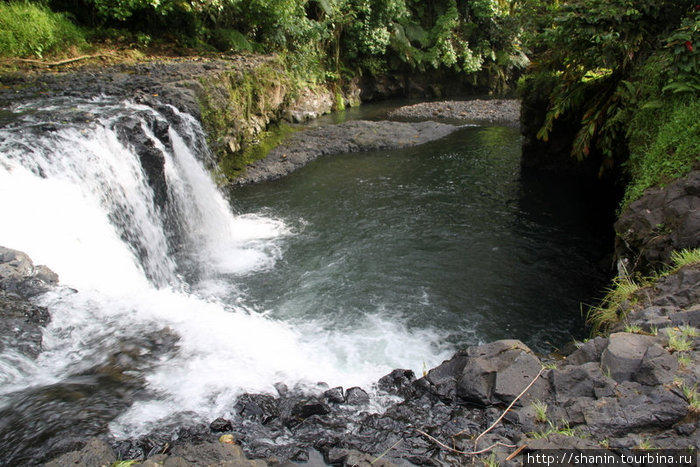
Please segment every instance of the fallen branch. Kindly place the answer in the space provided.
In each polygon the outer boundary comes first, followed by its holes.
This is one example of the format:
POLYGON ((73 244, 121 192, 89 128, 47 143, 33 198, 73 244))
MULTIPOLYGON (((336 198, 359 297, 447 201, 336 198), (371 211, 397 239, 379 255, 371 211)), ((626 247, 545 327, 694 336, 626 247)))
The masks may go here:
MULTIPOLYGON (((432 441, 441 447, 453 453, 461 455, 472 456, 485 453, 498 446, 513 448, 519 447, 517 445, 513 445, 497 442, 486 448, 478 450, 478 443, 481 438, 489 432, 499 423, 515 404, 534 384, 544 371, 545 367, 542 367, 536 376, 532 380, 513 400, 493 424, 484 431, 474 440, 474 451, 460 451, 445 444, 421 430, 415 429, 415 431, 432 441)), ((513 453, 511 458, 518 454, 525 447, 523 445, 513 453)), ((452 439, 463 434, 467 431, 463 430, 452 436, 452 439)))
MULTIPOLYGON (((534 384, 544 371, 545 369, 543 366, 538 373, 526 387, 521 392, 508 406, 501 415, 488 429, 483 432, 475 439, 474 444, 474 449, 478 448, 478 443, 481 438, 486 434, 492 430, 504 417, 513 406, 534 384)), ((462 431, 454 436, 458 436, 460 434, 464 432, 462 431)))
POLYGON ((369 463, 373 465, 376 462, 380 460, 382 458, 393 449, 400 443, 404 440, 400 439, 396 442, 389 448, 369 463))
POLYGON ((445 449, 456 454, 463 455, 472 456, 482 454, 489 451, 497 446, 501 446, 511 448, 517 447, 517 445, 512 445, 504 443, 497 442, 486 448, 478 451, 461 451, 448 446, 430 435, 420 430, 415 429, 415 431, 432 441, 436 444, 445 449))
POLYGON ((110 54, 97 54, 95 55, 85 55, 77 57, 62 60, 54 62, 46 62, 42 60, 28 59, 24 59, 20 58, 16 59, 18 61, 37 64, 49 67, 59 66, 71 63, 90 58, 104 57, 110 54))

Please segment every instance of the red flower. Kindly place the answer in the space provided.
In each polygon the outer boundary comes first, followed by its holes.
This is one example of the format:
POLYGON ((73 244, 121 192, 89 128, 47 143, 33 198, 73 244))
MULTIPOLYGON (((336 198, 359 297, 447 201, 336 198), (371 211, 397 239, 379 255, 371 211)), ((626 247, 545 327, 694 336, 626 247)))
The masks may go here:
POLYGON ((691 41, 686 41, 685 44, 686 49, 691 52, 695 50, 694 49, 693 45, 691 41))

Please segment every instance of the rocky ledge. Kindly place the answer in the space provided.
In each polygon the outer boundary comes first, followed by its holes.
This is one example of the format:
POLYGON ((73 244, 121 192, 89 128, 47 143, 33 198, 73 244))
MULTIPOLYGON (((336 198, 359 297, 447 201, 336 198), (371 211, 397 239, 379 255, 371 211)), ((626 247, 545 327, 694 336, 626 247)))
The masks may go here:
POLYGON ((272 180, 280 178, 303 166, 312 160, 324 155, 399 148, 417 145, 441 138, 457 130, 457 126, 428 121, 417 123, 382 121, 351 121, 342 124, 323 126, 296 133, 279 146, 269 152, 266 157, 248 166, 244 174, 234 182, 238 185, 272 180))
POLYGON ((233 408, 234 418, 213 420, 210 425, 181 430, 176 436, 156 435, 118 443, 111 450, 104 443, 92 442, 81 452, 68 454, 49 465, 65 465, 72 459, 88 459, 98 446, 106 462, 115 459, 146 459, 138 465, 291 465, 292 461, 349 466, 434 465, 461 465, 475 457, 492 457, 502 465, 521 465, 526 454, 544 449, 605 450, 612 455, 628 454, 642 448, 686 449, 700 446, 696 400, 691 390, 698 383, 695 368, 682 364, 664 332, 656 336, 620 332, 591 340, 560 361, 545 363, 520 341, 504 340, 465 349, 417 380, 411 370, 396 370, 378 381, 375 389, 398 400, 381 413, 369 413, 369 395, 361 388, 330 388, 316 394, 294 394, 281 387, 278 395, 245 394, 233 408), (254 462, 245 458, 235 443, 239 443, 248 456, 266 460, 254 462))
POLYGON ((35 357, 41 352, 42 336, 41 327, 49 322, 50 317, 46 308, 37 306, 30 302, 30 298, 44 292, 49 287, 57 283, 58 277, 55 273, 45 266, 35 266, 30 258, 24 253, 0 246, 0 353, 10 348, 28 357, 35 357))
MULTIPOLYGON (((243 394, 230 410, 233 416, 218 418, 205 425, 161 429, 139 439, 117 440, 108 438, 87 440, 82 450, 69 452, 46 464, 53 467, 67 465, 96 466, 111 465, 118 459, 135 460, 134 466, 244 466, 287 465, 302 462, 312 465, 460 465, 475 457, 492 457, 503 465, 520 465, 527 453, 547 449, 602 449, 618 454, 648 447, 674 449, 700 448, 699 412, 700 350, 700 264, 685 266, 639 291, 621 313, 627 317, 607 335, 579 344, 570 354, 556 359, 538 356, 518 340, 504 340, 467 348, 419 378, 410 370, 397 369, 379 380, 372 388, 330 388, 322 384, 310 392, 278 385, 276 394, 243 394), (378 400, 385 408, 376 411, 378 400)), ((41 326, 49 320, 45 309, 33 305, 29 299, 57 283, 56 275, 43 266, 36 266, 22 253, 0 247, 0 323, 0 341, 34 357, 41 348, 41 326)))
POLYGON ((663 188, 659 187, 648 189, 642 197, 629 205, 622 213, 615 225, 616 235, 616 255, 623 263, 628 273, 640 272, 646 274, 670 265, 672 252, 676 250, 696 248, 700 246, 700 170, 695 170, 686 176, 671 183, 663 188))
POLYGON ((396 119, 418 119, 422 120, 433 119, 445 119, 479 123, 502 123, 518 124, 520 116, 520 101, 512 99, 475 99, 466 101, 452 101, 426 102, 398 108, 389 113, 389 118, 396 119))

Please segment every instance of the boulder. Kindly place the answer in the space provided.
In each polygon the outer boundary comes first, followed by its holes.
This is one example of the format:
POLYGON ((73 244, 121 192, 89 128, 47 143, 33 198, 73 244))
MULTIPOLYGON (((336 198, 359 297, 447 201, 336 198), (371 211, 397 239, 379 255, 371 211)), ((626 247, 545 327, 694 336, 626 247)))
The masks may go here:
POLYGON ((647 274, 653 270, 662 268, 670 263, 671 252, 685 248, 696 248, 700 246, 700 171, 696 170, 681 179, 677 180, 662 188, 656 187, 646 190, 643 196, 629 205, 623 212, 615 224, 616 235, 616 255, 625 261, 629 273, 640 272, 647 274))
POLYGON ((323 394, 327 401, 333 403, 341 403, 345 402, 344 392, 342 387, 337 387, 326 390, 323 394))
POLYGON ((352 387, 346 391, 345 398, 346 403, 350 405, 364 405, 368 404, 370 399, 368 393, 362 389, 358 387, 352 387))
POLYGON ((647 349, 654 344, 656 340, 654 337, 628 333, 615 333, 610 336, 608 345, 601 355, 601 365, 604 372, 608 372, 613 379, 619 382, 631 381, 634 374, 640 369, 643 359, 647 352, 647 349))
MULTIPOLYGON (((457 379, 457 396, 467 402, 486 405, 502 402, 509 403, 537 376, 542 367, 541 362, 526 345, 517 340, 502 340, 467 349, 467 360, 457 379)), ((523 397, 523 401, 538 399, 545 399, 549 389, 546 380, 539 380, 523 397)))
POLYGON ((264 424, 268 423, 280 416, 280 412, 277 399, 272 396, 263 394, 245 394, 239 398, 234 407, 235 412, 240 416, 245 419, 253 420, 264 424))
POLYGON ((83 448, 77 451, 67 453, 45 464, 45 467, 63 467, 70 466, 93 467, 101 467, 107 465, 111 465, 117 461, 117 457, 111 447, 105 442, 99 439, 94 438, 89 440, 83 448))
POLYGON ((632 380, 648 386, 653 386, 669 384, 673 382, 674 376, 677 372, 679 367, 678 359, 659 344, 653 344, 647 348, 640 365, 633 375, 632 380))
POLYGON ((415 388, 412 386, 416 379, 413 371, 404 369, 396 369, 389 374, 381 378, 378 382, 378 388, 381 390, 390 394, 397 395, 407 398, 415 394, 415 388))
POLYGON ((688 411, 688 404, 681 396, 661 386, 655 387, 646 394, 641 384, 628 381, 618 385, 616 397, 604 397, 592 402, 583 409, 585 421, 587 425, 586 429, 600 438, 608 436, 621 436, 628 433, 646 430, 656 430, 670 427, 684 418, 688 411))
POLYGON ((601 397, 601 395, 611 395, 616 382, 601 373, 600 365, 594 361, 580 365, 571 365, 558 369, 552 370, 550 374, 550 379, 556 401, 560 403, 565 403, 573 399, 582 397, 591 398, 601 397))
POLYGON ((578 365, 589 362, 598 362, 603 352, 608 344, 608 339, 599 336, 582 344, 579 348, 570 354, 566 359, 569 364, 578 365))
POLYGON ((58 283, 58 276, 46 266, 35 266, 29 256, 25 253, 0 246, 0 289, 10 293, 13 293, 25 298, 29 298, 44 292, 50 287, 58 283))

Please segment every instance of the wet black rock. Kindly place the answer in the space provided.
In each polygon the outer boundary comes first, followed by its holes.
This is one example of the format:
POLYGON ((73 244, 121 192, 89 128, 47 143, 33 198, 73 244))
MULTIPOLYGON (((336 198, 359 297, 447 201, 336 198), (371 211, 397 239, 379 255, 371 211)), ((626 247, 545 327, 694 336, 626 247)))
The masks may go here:
POLYGON ((336 403, 336 404, 345 402, 344 392, 342 387, 337 387, 326 390, 323 394, 326 400, 331 403, 336 403))
POLYGON ((638 271, 646 274, 670 264, 671 254, 674 250, 700 248, 700 170, 695 170, 685 177, 675 181, 663 188, 652 188, 646 191, 640 199, 633 202, 624 210, 615 224, 616 236, 616 254, 621 260, 630 274, 638 271))
POLYGON ((228 420, 222 417, 219 417, 210 423, 209 427, 212 432, 224 432, 231 431, 233 427, 230 420, 228 420))
POLYGON ((58 283, 58 276, 45 266, 35 266, 30 258, 24 253, 0 246, 0 352, 8 349, 13 349, 26 356, 33 358, 37 356, 41 350, 42 342, 42 328, 50 321, 50 316, 46 308, 33 304, 29 299, 47 290, 58 283))
POLYGON ((379 389, 389 394, 396 395, 406 398, 408 398, 414 395, 416 390, 414 386, 414 383, 416 379, 413 370, 397 369, 380 379, 377 384, 379 389))
POLYGON ((93 467, 101 467, 107 465, 111 465, 118 460, 115 453, 108 443, 99 439, 90 439, 83 448, 78 451, 69 452, 45 464, 46 467, 63 467, 70 466, 93 467))
POLYGON ((353 406, 364 405, 368 404, 370 400, 368 393, 361 388, 357 387, 352 387, 347 390, 345 395, 346 403, 353 406))
POLYGON ((274 419, 279 418, 280 412, 277 399, 270 395, 258 394, 245 394, 239 399, 234 408, 237 414, 244 419, 252 420, 264 424, 268 423, 274 419))
POLYGON ((0 289, 10 293, 16 294, 25 298, 29 298, 44 292, 54 285, 58 284, 58 276, 46 266, 35 266, 29 256, 22 252, 0 246, 0 289))

